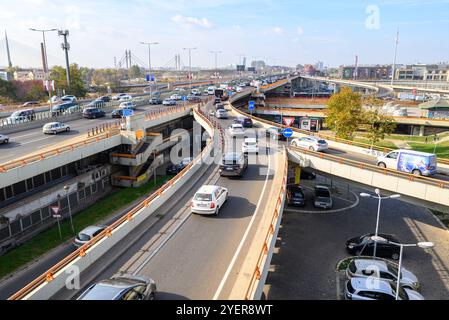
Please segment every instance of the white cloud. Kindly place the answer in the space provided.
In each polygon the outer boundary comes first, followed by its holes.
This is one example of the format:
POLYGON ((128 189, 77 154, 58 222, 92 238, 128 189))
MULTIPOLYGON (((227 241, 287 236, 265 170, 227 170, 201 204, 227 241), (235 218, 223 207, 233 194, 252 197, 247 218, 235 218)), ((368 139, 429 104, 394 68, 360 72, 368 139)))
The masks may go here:
POLYGON ((300 26, 298 26, 297 29, 297 34, 302 35, 304 34, 304 29, 300 26))
POLYGON ((283 28, 279 27, 275 27, 273 30, 275 34, 280 35, 282 35, 284 32, 283 28))
POLYGON ((198 27, 208 29, 212 28, 212 25, 210 21, 206 18, 201 18, 191 17, 180 15, 176 15, 171 18, 172 21, 181 25, 187 28, 196 27, 198 27))

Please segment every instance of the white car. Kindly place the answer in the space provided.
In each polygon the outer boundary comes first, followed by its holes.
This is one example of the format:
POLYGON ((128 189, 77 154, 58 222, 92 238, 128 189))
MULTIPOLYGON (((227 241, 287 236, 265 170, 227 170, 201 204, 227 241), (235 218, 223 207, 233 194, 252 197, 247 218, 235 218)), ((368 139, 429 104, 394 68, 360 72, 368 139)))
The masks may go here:
POLYGON ((122 102, 119 106, 120 109, 126 109, 135 110, 136 108, 136 106, 134 102, 130 101, 125 101, 127 102, 122 102))
POLYGON ((81 247, 83 245, 88 242, 103 231, 107 227, 105 226, 102 225, 98 226, 90 226, 85 228, 77 234, 77 235, 74 240, 73 245, 77 248, 81 247))
POLYGON ((62 99, 60 100, 65 101, 76 102, 77 100, 77 98, 73 95, 66 95, 60 98, 62 99))
POLYGON ((48 123, 43 126, 43 133, 46 134, 56 134, 62 132, 68 132, 70 131, 70 127, 66 124, 59 122, 50 122, 52 123, 48 123))
POLYGON ((177 94, 174 94, 170 96, 170 99, 173 100, 177 101, 182 99, 182 96, 181 96, 177 94))
POLYGON ((217 110, 215 115, 217 118, 218 119, 228 119, 228 112, 224 109, 221 109, 217 110))
POLYGON ((259 152, 259 148, 258 143, 256 138, 245 138, 243 143, 242 141, 242 152, 246 154, 250 153, 254 153, 258 154, 259 152))
POLYGON ((196 95, 200 95, 200 93, 199 89, 192 89, 191 92, 191 94, 196 95))
POLYGON ((16 117, 11 116, 3 120, 1 120, 3 124, 6 124, 11 125, 25 123, 30 122, 30 119, 26 116, 14 116, 16 117))
POLYGON ((110 99, 115 100, 119 100, 122 96, 126 96, 128 94, 123 93, 119 93, 117 94, 111 97, 113 98, 110 99))
POLYGON ((118 100, 121 102, 126 101, 132 100, 132 96, 128 95, 124 95, 120 96, 118 100))
POLYGON ((176 105, 176 101, 172 99, 164 99, 162 103, 164 105, 170 106, 175 105, 176 105))
POLYGON ((211 87, 213 86, 209 87, 208 86, 207 91, 208 95, 214 95, 215 91, 215 87, 211 87))
POLYGON ((228 189, 220 186, 208 185, 203 185, 195 194, 192 200, 191 205, 191 212, 199 214, 209 214, 218 215, 220 209, 228 197, 228 189))
POLYGON ((326 150, 328 149, 328 143, 323 139, 312 136, 309 136, 300 138, 295 138, 291 141, 291 145, 294 146, 300 147, 311 150, 312 151, 317 151, 315 152, 326 150))
POLYGON ((216 113, 214 110, 210 110, 209 113, 210 116, 215 116, 215 112, 216 113))
MULTIPOLYGON (((347 281, 345 285, 345 298, 348 300, 395 300, 396 290, 396 284, 382 280, 375 281, 375 285, 372 284, 372 281, 369 281, 365 278, 354 277, 347 281)), ((415 291, 401 286, 399 289, 399 300, 424 300, 424 297, 422 295, 415 291)))
POLYGON ((6 135, 0 134, 0 143, 4 144, 8 144, 9 142, 9 137, 6 135))
POLYGON ((245 130, 242 124, 232 124, 230 128, 229 129, 229 133, 232 137, 243 136, 244 136, 245 132, 245 130))

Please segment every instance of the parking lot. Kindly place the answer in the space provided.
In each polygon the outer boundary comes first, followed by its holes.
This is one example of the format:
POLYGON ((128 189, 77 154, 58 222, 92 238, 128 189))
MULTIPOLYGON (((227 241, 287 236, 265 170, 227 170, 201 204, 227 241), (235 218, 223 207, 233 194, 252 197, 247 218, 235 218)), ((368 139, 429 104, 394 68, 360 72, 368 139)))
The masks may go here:
MULTIPOLYGON (((344 286, 344 278, 342 283, 337 280, 336 266, 339 261, 349 256, 345 250, 345 241, 352 237, 374 232, 375 228, 378 202, 376 199, 360 198, 356 201, 349 199, 352 193, 366 192, 374 194, 374 190, 365 190, 333 180, 332 184, 341 193, 335 207, 347 206, 341 210, 325 211, 321 210, 315 211, 312 206, 301 208, 285 208, 281 225, 264 292, 266 299, 336 300, 342 298, 338 288, 344 286)), ((431 250, 425 250, 414 247, 404 249, 403 266, 415 274, 421 283, 421 294, 427 299, 449 299, 449 232, 424 208, 404 202, 399 199, 382 200, 379 232, 393 234, 403 243, 416 243, 422 241, 432 241, 436 246, 431 250)), ((303 181, 307 188, 313 186, 315 181, 303 181)), ((312 203, 311 192, 306 192, 307 201, 312 203)), ((317 182, 321 179, 318 175, 317 182)))

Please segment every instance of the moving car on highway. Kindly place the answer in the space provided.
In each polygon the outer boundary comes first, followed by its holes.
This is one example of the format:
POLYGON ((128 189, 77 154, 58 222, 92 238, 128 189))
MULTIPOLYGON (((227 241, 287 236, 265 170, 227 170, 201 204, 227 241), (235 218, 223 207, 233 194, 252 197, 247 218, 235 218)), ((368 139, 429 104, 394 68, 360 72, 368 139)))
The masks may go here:
POLYGON ((124 93, 119 93, 115 95, 112 97, 112 100, 119 100, 122 96, 126 96, 128 94, 124 93))
POLYGON ((177 104, 176 101, 170 98, 167 98, 163 100, 162 104, 166 106, 172 106, 177 104))
POLYGON ((245 138, 243 142, 242 143, 242 152, 245 154, 253 153, 258 154, 259 152, 259 148, 258 143, 256 138, 245 138))
POLYGON ((87 103, 86 107, 93 107, 100 108, 105 106, 105 102, 101 100, 95 100, 91 101, 88 105, 87 103))
POLYGON ((94 119, 98 118, 103 117, 105 116, 105 112, 102 110, 98 108, 94 107, 88 107, 90 108, 85 108, 83 111, 83 117, 89 119, 94 119))
POLYGON ((66 102, 61 104, 53 106, 51 109, 51 113, 52 117, 55 117, 60 115, 64 113, 69 108, 78 105, 74 102, 66 102))
POLYGON ((154 280, 146 277, 133 275, 122 275, 113 277, 107 280, 103 280, 97 283, 92 285, 79 296, 77 300, 153 300, 156 292, 156 285, 154 280))
POLYGON ((273 126, 266 129, 266 136, 269 136, 271 139, 276 140, 286 140, 285 135, 284 137, 282 128, 273 126))
POLYGON ((243 153, 231 152, 223 155, 222 161, 219 166, 219 170, 220 176, 227 176, 242 177, 246 171, 248 167, 248 156, 243 153))
POLYGON ((119 106, 120 109, 126 109, 135 110, 136 108, 136 104, 132 101, 128 101, 126 102, 122 102, 119 106))
MULTIPOLYGON (((373 257, 363 257, 358 258, 354 258, 349 264, 346 271, 346 274, 349 279, 356 277, 368 279, 378 279, 393 283, 397 283, 398 271, 399 269, 397 264, 387 260, 373 257)), ((400 282, 402 287, 418 291, 420 286, 418 279, 413 273, 402 267, 401 268, 401 278, 400 282)))
POLYGON ((224 109, 221 109, 217 110, 215 115, 217 118, 218 119, 228 119, 228 112, 224 109))
POLYGON ((85 228, 77 234, 74 240, 73 244, 76 248, 80 247, 91 240, 92 239, 106 229, 106 226, 90 226, 85 228))
POLYGON ((170 96, 170 99, 177 101, 181 100, 182 98, 182 96, 178 94, 174 94, 170 96))
POLYGON ((65 95, 61 97, 61 101, 74 102, 78 101, 77 100, 77 98, 73 95, 65 95))
POLYGON ((331 193, 330 189, 326 186, 322 185, 316 185, 314 191, 314 207, 318 208, 327 209, 331 209, 333 206, 333 202, 331 193))
MULTIPOLYGON (((346 249, 349 254, 360 256, 361 255, 365 256, 369 256, 373 255, 374 251, 374 247, 375 241, 371 238, 376 234, 371 233, 360 236, 352 238, 346 241, 346 249)), ((377 241, 376 256, 378 257, 387 258, 395 260, 399 260, 399 253, 400 249, 399 246, 392 244, 388 242, 402 243, 394 236, 389 234, 378 234, 378 237, 383 240, 377 241)))
POLYGON ((56 135, 57 133, 64 132, 68 132, 70 131, 70 127, 66 124, 59 122, 52 122, 44 125, 42 130, 44 134, 52 134, 56 135))
POLYGON ((301 147, 309 150, 318 152, 319 151, 323 151, 328 149, 328 143, 323 139, 312 136, 308 136, 306 137, 296 138, 292 139, 291 144, 293 146, 301 147))
POLYGON ((230 128, 229 129, 229 134, 233 137, 240 137, 245 135, 245 130, 241 124, 232 124, 230 128))
POLYGON ((252 128, 253 126, 253 122, 251 118, 245 117, 237 117, 234 121, 234 123, 238 123, 243 125, 244 128, 252 128))
POLYGON ((228 197, 228 189, 220 186, 208 185, 203 185, 195 194, 191 203, 191 212, 199 214, 209 214, 218 215, 220 209, 224 204, 228 197))
POLYGON ((435 154, 428 153, 411 150, 406 150, 400 149, 398 150, 392 151, 383 156, 378 157, 377 162, 377 166, 382 168, 386 168, 393 169, 417 175, 431 176, 437 172, 437 158, 435 154))
POLYGON ((38 101, 28 101, 24 103, 23 102, 22 107, 32 106, 36 106, 40 104, 38 101))
POLYGON ((19 110, 12 113, 8 118, 13 120, 10 121, 16 121, 21 119, 26 118, 30 121, 32 121, 35 119, 36 115, 34 110, 32 109, 28 109, 24 110, 19 110))
MULTIPOLYGON (((361 278, 355 277, 347 281, 345 285, 345 298, 348 300, 396 300, 396 289, 397 287, 395 283, 391 283, 383 280, 376 281, 376 285, 372 285, 372 281, 367 281, 366 278, 361 278)), ((422 295, 415 291, 401 286, 399 289, 399 300, 424 300, 424 297, 422 295)))
POLYGON ((118 100, 120 102, 128 101, 133 99, 131 95, 126 94, 121 96, 120 96, 118 100))
POLYGON ((154 97, 150 99, 149 100, 149 104, 151 105, 155 105, 162 104, 162 99, 158 97, 154 97))
POLYGON ((0 135, 0 143, 4 144, 8 144, 9 142, 9 136, 1 134, 0 135))
POLYGON ((64 115, 71 114, 79 112, 82 112, 83 108, 82 106, 76 105, 71 107, 70 107, 63 112, 64 115))
POLYGON ((125 109, 117 109, 113 110, 111 114, 112 118, 122 118, 123 116, 123 110, 125 109))

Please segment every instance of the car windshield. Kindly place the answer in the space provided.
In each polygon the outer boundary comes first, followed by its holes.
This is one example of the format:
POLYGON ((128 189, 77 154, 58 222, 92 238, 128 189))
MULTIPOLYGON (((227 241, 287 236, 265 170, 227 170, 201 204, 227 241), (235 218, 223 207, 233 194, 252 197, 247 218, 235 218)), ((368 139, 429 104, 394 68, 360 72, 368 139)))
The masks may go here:
POLYGON ((93 287, 93 288, 89 290, 87 294, 82 297, 82 300, 111 300, 115 298, 118 294, 123 291, 123 288, 119 288, 117 287, 98 284, 93 287))
MULTIPOLYGON (((409 298, 406 292, 402 286, 400 286, 399 289, 399 295, 400 299, 405 300, 409 300, 409 298)), ((392 291, 393 294, 396 295, 396 287, 397 289, 396 283, 390 282, 390 284, 392 291)))
POLYGON ((79 233, 77 237, 80 241, 88 241, 90 240, 90 236, 86 234, 82 233, 79 233))
POLYGON ((210 194, 201 193, 197 193, 194 198, 194 200, 199 201, 211 201, 212 199, 212 195, 210 194))
POLYGON ((298 191, 293 191, 293 197, 298 198, 303 198, 303 196, 302 192, 298 191))
POLYGON ((315 195, 318 197, 326 197, 326 198, 330 197, 329 191, 325 189, 321 188, 317 188, 315 192, 315 195))
POLYGON ((318 140, 318 143, 321 144, 326 144, 326 141, 324 140, 318 140))

